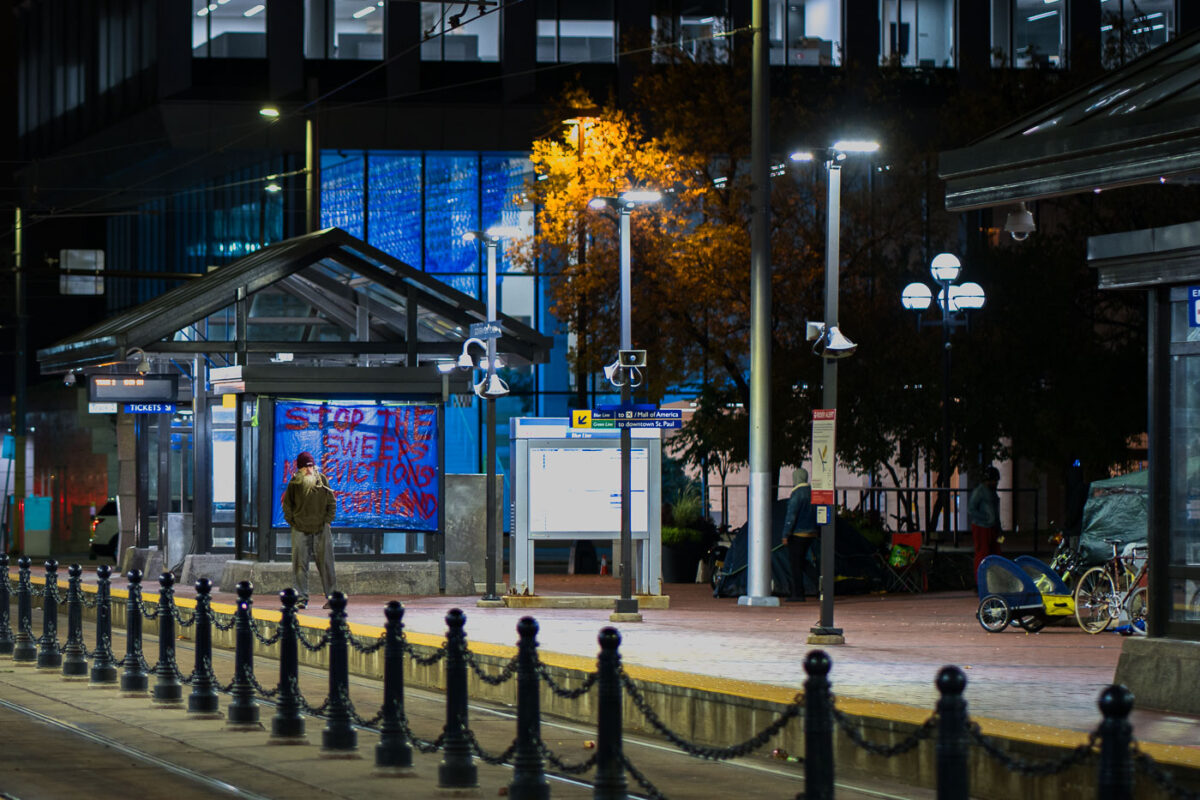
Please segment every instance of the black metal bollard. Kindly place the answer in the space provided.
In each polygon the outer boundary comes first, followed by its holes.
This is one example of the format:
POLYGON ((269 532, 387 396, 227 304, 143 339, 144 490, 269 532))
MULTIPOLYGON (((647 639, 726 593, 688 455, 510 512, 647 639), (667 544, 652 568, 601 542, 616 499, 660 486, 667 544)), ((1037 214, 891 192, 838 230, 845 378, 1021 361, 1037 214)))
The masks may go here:
POLYGON ((199 578, 194 584, 197 593, 196 602, 194 669, 191 676, 192 690, 188 699, 188 714, 214 715, 218 713, 218 695, 212 667, 212 626, 211 597, 212 581, 206 578, 199 578))
POLYGON ((1104 718, 1100 726, 1100 761, 1098 771, 1098 786, 1097 797, 1101 800, 1133 800, 1132 727, 1128 718, 1133 708, 1134 698, 1132 692, 1123 685, 1113 685, 1106 688, 1100 696, 1099 706, 1104 718))
POLYGON ((0 655, 11 655, 14 648, 13 635, 10 624, 10 613, 11 593, 9 573, 9 555, 0 552, 0 655))
POLYGON ((936 752, 937 796, 940 800, 966 800, 969 796, 969 750, 967 704, 963 696, 967 682, 965 673, 956 666, 946 666, 940 670, 936 680, 936 686, 941 695, 936 707, 938 713, 936 752))
POLYGON ((604 627, 598 636, 600 651, 598 658, 597 698, 598 716, 596 749, 597 757, 593 796, 594 800, 623 800, 627 797, 622 737, 622 691, 619 674, 620 660, 618 649, 621 639, 619 632, 613 627, 604 627))
POLYGON ((804 662, 804 668, 808 676, 805 683, 804 697, 805 765, 805 800, 832 800, 834 796, 834 759, 833 736, 834 732, 833 707, 828 677, 831 667, 831 659, 824 651, 814 650, 807 655, 804 662))
POLYGON ((380 738, 376 748, 375 765, 380 768, 407 769, 413 766, 412 749, 408 742, 402 723, 404 709, 402 623, 404 609, 399 601, 389 601, 385 607, 384 612, 386 617, 384 655, 384 694, 380 738))
POLYGON ((111 627, 111 566, 102 565, 97 568, 98 583, 97 589, 96 647, 92 657, 92 665, 89 678, 91 684, 97 685, 117 683, 118 678, 117 667, 111 647, 112 638, 111 627))
POLYGON ((83 640, 82 609, 82 594, 81 585, 82 567, 78 564, 71 564, 68 568, 68 633, 63 652, 62 675, 68 678, 81 678, 86 676, 88 671, 87 653, 83 640))
POLYGON ((347 628, 345 609, 348 601, 343 593, 335 591, 329 598, 330 609, 329 648, 329 704, 326 726, 322 733, 322 750, 328 754, 341 755, 354 752, 357 747, 357 733, 353 727, 350 713, 347 628))
POLYGON ((517 661, 517 721, 516 742, 513 760, 513 775, 509 785, 509 797, 515 800, 549 800, 549 787, 545 779, 543 760, 540 753, 540 681, 537 671, 537 635, 539 627, 535 619, 527 616, 520 619, 517 625, 519 639, 517 661))
POLYGON ((303 743, 305 734, 305 720, 300 711, 300 697, 298 683, 298 647, 296 623, 296 604, 298 599, 295 590, 289 587, 279 593, 282 609, 279 642, 279 683, 277 688, 276 713, 272 720, 272 738, 276 740, 303 743))
POLYGON ((126 653, 122 663, 123 668, 120 679, 120 689, 124 692, 138 694, 146 693, 148 686, 148 675, 145 669, 142 651, 141 583, 143 574, 140 569, 132 569, 126 576, 128 583, 128 596, 126 604, 126 653))
POLYGON ((473 788, 478 785, 477 769, 473 761, 467 734, 468 714, 467 666, 465 655, 466 640, 464 630, 466 615, 459 609, 452 609, 445 618, 448 627, 445 662, 446 696, 446 721, 443 733, 443 759, 438 768, 439 788, 473 788))
POLYGON ((235 614, 235 673, 230 692, 231 698, 227 711, 227 723, 233 726, 259 726, 259 708, 254 698, 254 688, 250 679, 253 674, 253 632, 251 626, 251 616, 253 587, 249 581, 240 581, 236 588, 238 602, 235 614))
POLYGON ((45 581, 43 591, 43 632, 38 641, 38 653, 35 666, 40 669, 60 669, 63 659, 57 638, 58 603, 57 592, 57 574, 58 562, 53 559, 45 561, 45 581))
POLYGON ((160 590, 157 618, 158 622, 159 659, 155 669, 156 680, 152 697, 154 702, 160 704, 182 704, 182 684, 178 678, 175 651, 175 625, 173 587, 176 579, 171 572, 164 572, 159 576, 160 590))
POLYGON ((18 603, 18 626, 16 631, 12 658, 15 663, 28 664, 36 661, 37 653, 32 634, 32 606, 30 572, 31 560, 26 555, 18 558, 19 578, 17 591, 18 603))

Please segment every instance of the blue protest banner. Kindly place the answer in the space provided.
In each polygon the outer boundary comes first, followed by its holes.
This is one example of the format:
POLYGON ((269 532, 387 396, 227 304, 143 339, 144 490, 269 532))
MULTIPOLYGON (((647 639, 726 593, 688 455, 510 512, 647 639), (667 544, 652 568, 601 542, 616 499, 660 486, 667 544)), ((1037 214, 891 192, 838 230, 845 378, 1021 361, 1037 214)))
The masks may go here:
POLYGON ((438 409, 432 404, 383 404, 337 401, 278 401, 275 406, 272 526, 285 527, 280 501, 282 494, 295 471, 295 457, 305 450, 313 455, 337 496, 337 514, 332 526, 337 527, 437 531, 439 503, 438 409))

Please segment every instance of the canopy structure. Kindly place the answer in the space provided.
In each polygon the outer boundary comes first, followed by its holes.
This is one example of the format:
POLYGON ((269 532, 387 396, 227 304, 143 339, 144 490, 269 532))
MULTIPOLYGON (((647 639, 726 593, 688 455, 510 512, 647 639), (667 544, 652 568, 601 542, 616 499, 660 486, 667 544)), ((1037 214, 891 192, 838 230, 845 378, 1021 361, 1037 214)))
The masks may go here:
MULTIPOLYGON (((51 374, 125 362, 139 347, 152 361, 187 360, 203 353, 217 365, 256 365, 285 360, 297 366, 416 366, 447 362, 459 354, 470 333, 470 324, 487 321, 486 304, 334 227, 273 244, 188 282, 130 310, 99 323, 38 352, 42 373, 51 374)), ((544 363, 548 358, 552 340, 515 318, 498 315, 502 333, 496 348, 513 364, 544 363)))
POLYGON ((968 147, 941 153, 939 173, 946 182, 946 209, 962 211, 1106 188, 1184 178, 1200 173, 1200 31, 1193 31, 1082 88, 1014 122, 968 147))

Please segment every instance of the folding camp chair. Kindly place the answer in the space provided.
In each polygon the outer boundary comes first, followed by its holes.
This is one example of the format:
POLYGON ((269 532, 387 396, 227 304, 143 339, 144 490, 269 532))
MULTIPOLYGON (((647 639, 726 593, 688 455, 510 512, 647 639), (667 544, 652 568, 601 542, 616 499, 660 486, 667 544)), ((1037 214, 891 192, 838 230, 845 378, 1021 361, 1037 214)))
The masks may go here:
POLYGON ((891 533, 889 545, 886 551, 879 553, 878 557, 883 566, 887 580, 888 591, 904 591, 919 593, 927 590, 927 576, 925 560, 922 556, 923 533, 919 532, 908 532, 904 533, 891 533))

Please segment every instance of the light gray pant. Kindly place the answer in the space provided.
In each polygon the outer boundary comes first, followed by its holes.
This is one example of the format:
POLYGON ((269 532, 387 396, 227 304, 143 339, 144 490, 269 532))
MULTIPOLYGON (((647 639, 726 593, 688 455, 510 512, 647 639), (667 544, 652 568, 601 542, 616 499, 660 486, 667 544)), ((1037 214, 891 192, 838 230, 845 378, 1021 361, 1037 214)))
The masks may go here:
POLYGON ((327 597, 336 590, 335 567, 331 528, 327 524, 317 533, 306 533, 292 528, 292 565, 296 590, 300 598, 308 599, 309 569, 310 556, 316 563, 322 582, 324 593, 327 597))

